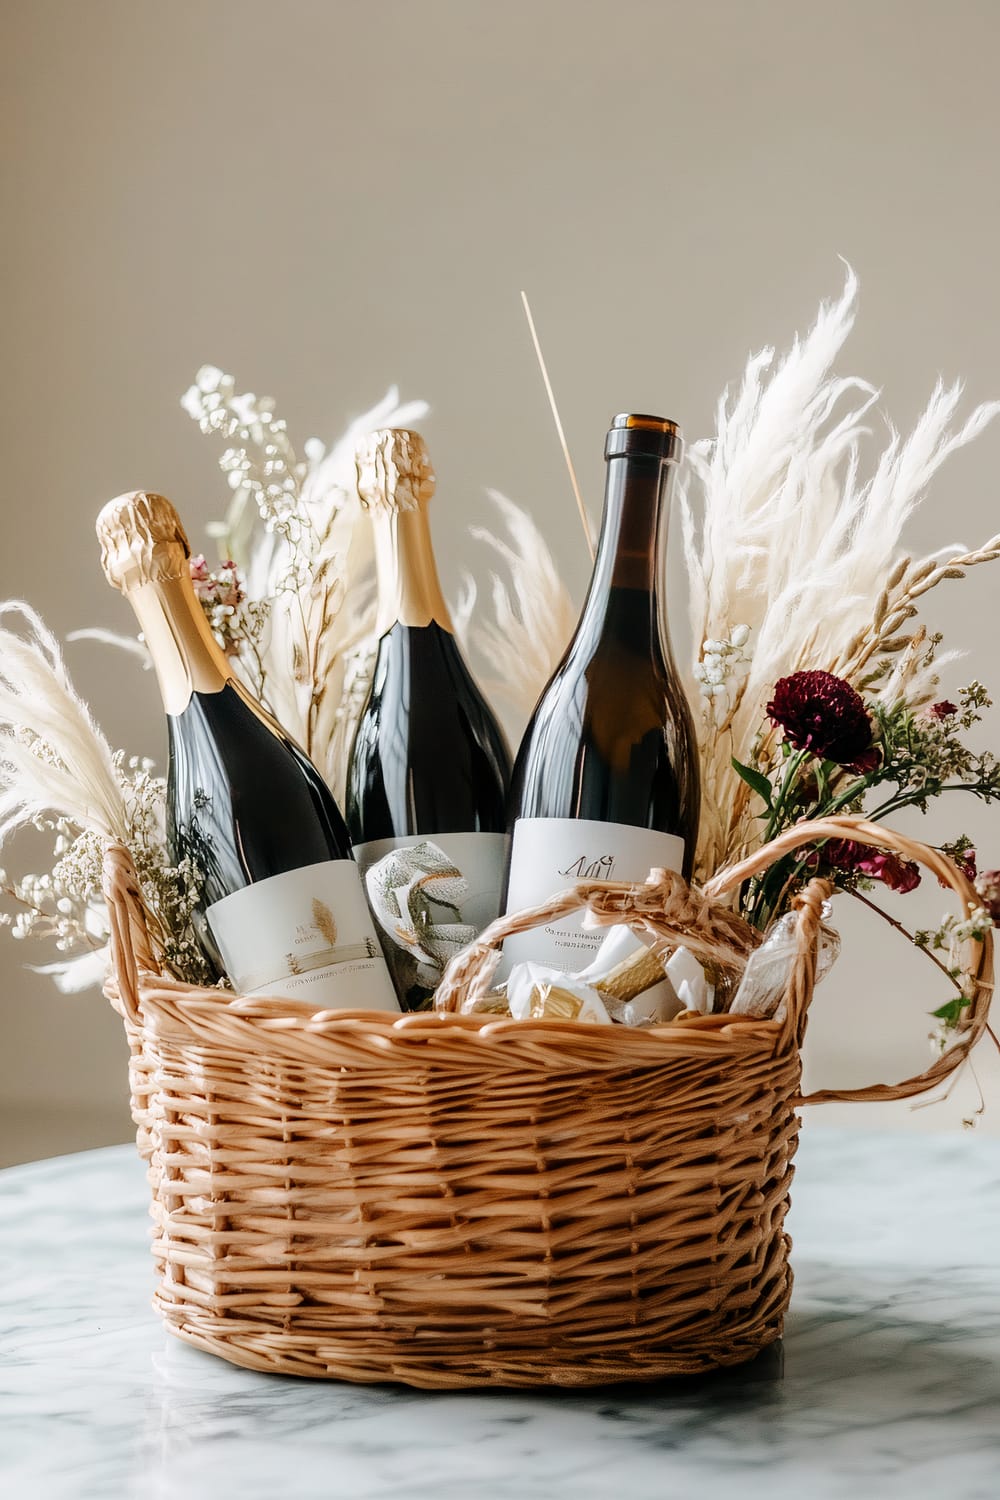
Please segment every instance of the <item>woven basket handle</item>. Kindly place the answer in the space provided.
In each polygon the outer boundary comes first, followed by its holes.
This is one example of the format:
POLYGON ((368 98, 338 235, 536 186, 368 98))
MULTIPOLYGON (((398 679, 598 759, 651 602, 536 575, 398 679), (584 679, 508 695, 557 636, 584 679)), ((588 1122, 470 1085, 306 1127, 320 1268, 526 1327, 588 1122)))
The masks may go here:
MULTIPOLYGON (((537 907, 504 916, 485 929, 480 938, 451 961, 434 996, 436 1011, 457 1011, 465 1001, 485 995, 499 960, 499 948, 506 938, 555 921, 584 907, 600 927, 623 923, 662 942, 681 943, 696 957, 718 960, 727 956, 741 966, 761 938, 738 914, 708 899, 671 870, 653 869, 645 882, 584 881, 559 893, 537 907)), ((807 956, 812 951, 823 898, 802 904, 800 915, 800 945, 807 956)), ((829 887, 820 882, 824 896, 829 887)))
POLYGON ((103 866, 103 890, 108 912, 113 973, 117 981, 119 995, 129 1020, 139 1023, 138 975, 140 971, 159 974, 159 966, 154 956, 134 864, 128 850, 123 845, 111 844, 105 850, 103 866))
MULTIPOLYGON (((846 839, 889 851, 923 865, 957 896, 963 917, 983 904, 971 882, 954 862, 938 851, 891 830, 858 817, 844 816, 799 823, 741 862, 718 873, 704 887, 706 897, 717 900, 796 849, 832 839, 846 839)), ((848 1090, 821 1090, 804 1097, 798 1102, 812 1104, 836 1100, 870 1102, 897 1100, 925 1092, 943 1082, 965 1059, 986 1029, 993 986, 993 935, 989 931, 982 942, 969 940, 964 970, 971 999, 958 1024, 958 1040, 923 1072, 896 1085, 881 1084, 848 1090)))

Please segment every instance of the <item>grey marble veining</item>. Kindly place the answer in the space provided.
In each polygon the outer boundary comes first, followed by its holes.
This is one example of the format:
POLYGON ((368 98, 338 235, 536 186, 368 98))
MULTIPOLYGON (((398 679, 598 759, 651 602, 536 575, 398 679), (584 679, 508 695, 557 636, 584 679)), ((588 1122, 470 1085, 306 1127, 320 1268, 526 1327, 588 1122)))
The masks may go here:
POLYGON ((113 1148, 0 1172, 0 1494, 13 1500, 147 1500, 318 1500, 329 1495, 352 1500, 560 1500, 739 1497, 743 1500, 921 1500, 997 1500, 1000 1495, 1000 1141, 972 1137, 870 1136, 811 1127, 801 1143, 791 1219, 796 1285, 781 1358, 773 1352, 745 1371, 700 1380, 589 1392, 448 1394, 292 1380, 244 1372, 168 1338, 151 1311, 144 1170, 131 1148, 113 1148))

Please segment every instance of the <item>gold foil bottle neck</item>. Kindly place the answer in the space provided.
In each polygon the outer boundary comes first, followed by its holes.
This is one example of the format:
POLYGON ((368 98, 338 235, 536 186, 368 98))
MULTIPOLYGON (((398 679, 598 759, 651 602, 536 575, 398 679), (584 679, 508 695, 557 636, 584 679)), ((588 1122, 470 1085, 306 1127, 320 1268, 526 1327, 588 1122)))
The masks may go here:
POLYGON ((104 506, 97 519, 96 528, 101 547, 101 560, 108 582, 124 592, 144 584, 170 581, 187 575, 191 548, 177 513, 166 497, 146 492, 134 492, 117 497, 104 506))
POLYGON ((356 452, 358 492, 363 504, 374 513, 383 510, 398 513, 417 509, 433 496, 436 483, 425 442, 419 433, 410 429, 375 429, 360 440, 356 452))
POLYGON ((424 440, 418 433, 405 429, 378 429, 366 435, 358 444, 356 455, 359 496, 371 519, 374 533, 378 597, 376 632, 380 638, 397 623, 409 627, 425 627, 433 623, 452 634, 453 628, 436 569, 426 507, 435 489, 435 477, 424 440))
POLYGON ((183 714, 194 693, 219 693, 232 679, 231 666, 214 638, 206 616, 195 595, 189 568, 190 545, 174 507, 161 495, 135 491, 112 500, 100 511, 96 528, 102 551, 102 564, 109 582, 127 596, 139 621, 141 632, 156 672, 167 714, 183 714))

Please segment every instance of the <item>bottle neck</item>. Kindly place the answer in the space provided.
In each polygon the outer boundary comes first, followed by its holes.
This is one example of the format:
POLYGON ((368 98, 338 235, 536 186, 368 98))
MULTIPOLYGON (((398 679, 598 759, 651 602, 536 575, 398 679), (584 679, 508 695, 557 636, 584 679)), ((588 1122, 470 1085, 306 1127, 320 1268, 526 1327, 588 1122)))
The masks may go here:
POLYGON ((136 584, 127 590, 127 597, 135 612, 156 673, 166 713, 173 716, 181 714, 188 705, 193 693, 219 693, 233 677, 228 660, 216 641, 188 577, 182 576, 136 584))
POLYGON ((651 639, 659 636, 658 587, 667 534, 670 477, 674 464, 655 458, 624 455, 609 457, 602 524, 594 569, 581 621, 581 632, 586 621, 589 636, 607 614, 610 601, 628 590, 632 598, 633 612, 649 618, 651 639))
POLYGON ((426 510, 419 504, 413 509, 391 510, 383 505, 373 511, 378 599, 376 633, 379 639, 396 624, 421 627, 435 623, 450 634, 454 632, 451 617, 440 587, 426 510))

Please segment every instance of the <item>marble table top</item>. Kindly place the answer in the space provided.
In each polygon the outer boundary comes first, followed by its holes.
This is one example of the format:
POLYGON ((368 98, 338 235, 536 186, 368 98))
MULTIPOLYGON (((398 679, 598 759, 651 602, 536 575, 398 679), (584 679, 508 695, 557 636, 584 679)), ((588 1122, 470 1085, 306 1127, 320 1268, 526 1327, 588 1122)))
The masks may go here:
POLYGON ((796 1283, 783 1346, 742 1371, 693 1381, 586 1392, 447 1394, 288 1379, 242 1371, 168 1337, 152 1313, 144 1170, 131 1147, 118 1147, 14 1168, 0 1173, 0 1495, 16 1500, 174 1500, 310 1500, 331 1496, 354 1500, 560 1500, 677 1499, 823 1500, 827 1497, 992 1500, 1000 1496, 1000 1139, 864 1134, 809 1126, 800 1146, 790 1222, 796 1283))

